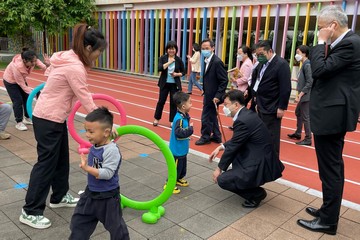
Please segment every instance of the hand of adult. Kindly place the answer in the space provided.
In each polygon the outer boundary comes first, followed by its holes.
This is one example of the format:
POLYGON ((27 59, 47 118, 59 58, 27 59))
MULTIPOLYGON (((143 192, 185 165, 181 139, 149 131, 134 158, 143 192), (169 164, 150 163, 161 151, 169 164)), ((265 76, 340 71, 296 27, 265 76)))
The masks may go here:
POLYGON ((319 42, 320 41, 325 41, 325 42, 332 37, 335 30, 335 24, 331 23, 331 25, 325 28, 320 29, 318 37, 319 42))
POLYGON ((111 135, 111 139, 116 139, 118 136, 118 132, 115 126, 113 126, 112 129, 111 135))
POLYGON ((216 104, 221 101, 219 99, 215 97, 214 99, 213 97, 213 102, 216 104))
POLYGON ((214 183, 218 183, 217 182, 218 177, 221 175, 221 170, 218 166, 213 173, 213 179, 214 183))
POLYGON ((282 118, 284 115, 284 110, 278 108, 277 111, 277 118, 282 118))
POLYGON ((218 146, 209 156, 209 160, 208 158, 209 163, 212 163, 214 159, 215 159, 218 154, 220 150, 218 146))

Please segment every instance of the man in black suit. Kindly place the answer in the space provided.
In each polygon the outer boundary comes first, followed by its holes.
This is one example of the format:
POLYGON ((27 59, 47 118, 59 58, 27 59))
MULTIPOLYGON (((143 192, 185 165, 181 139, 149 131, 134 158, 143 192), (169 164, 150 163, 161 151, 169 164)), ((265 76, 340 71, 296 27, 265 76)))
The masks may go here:
POLYGON ((266 191, 260 186, 267 182, 273 181, 280 177, 284 167, 274 150, 270 135, 264 124, 255 112, 251 111, 244 107, 245 102, 243 93, 238 90, 232 90, 225 94, 224 105, 223 111, 225 115, 233 118, 233 135, 231 139, 218 147, 209 155, 209 162, 212 162, 220 150, 225 150, 218 165, 213 174, 213 179, 221 188, 235 193, 244 198, 245 202, 241 206, 248 208, 256 208, 266 196, 266 191), (232 169, 228 170, 229 164, 232 164, 232 169))
POLYGON ((256 46, 256 52, 259 63, 252 75, 252 79, 251 88, 253 100, 256 105, 256 108, 260 118, 262 119, 269 131, 277 154, 279 157, 280 147, 280 138, 281 122, 284 112, 287 108, 291 90, 291 77, 289 65, 284 59, 279 56, 272 50, 270 41, 265 40, 260 42, 256 46))
POLYGON ((310 230, 335 235, 338 223, 344 184, 344 162, 342 156, 346 132, 355 130, 360 109, 360 37, 348 28, 348 19, 346 13, 338 6, 331 5, 323 8, 318 16, 318 27, 319 31, 318 40, 318 44, 312 50, 310 55, 312 74, 314 80, 310 100, 310 109, 311 129, 314 135, 315 148, 318 161, 319 175, 322 182, 323 203, 320 209, 316 209, 311 207, 306 208, 306 212, 315 217, 313 220, 297 220, 298 224, 303 227, 310 230), (326 47, 331 42, 330 49, 326 47))
POLYGON ((222 138, 217 118, 216 107, 219 103, 225 93, 227 87, 228 81, 227 72, 221 59, 214 54, 214 49, 215 45, 213 41, 209 39, 204 39, 201 44, 201 52, 205 59, 205 64, 203 72, 203 92, 204 90, 203 109, 201 119, 201 138, 195 142, 196 145, 201 145, 208 144, 212 141, 218 143, 222 142, 222 138))

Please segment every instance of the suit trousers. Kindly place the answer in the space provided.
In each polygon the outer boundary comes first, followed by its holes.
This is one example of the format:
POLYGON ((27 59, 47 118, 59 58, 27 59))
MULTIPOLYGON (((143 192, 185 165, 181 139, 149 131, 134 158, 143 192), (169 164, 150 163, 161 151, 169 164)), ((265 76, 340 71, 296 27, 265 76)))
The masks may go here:
POLYGON ((69 190, 69 155, 68 132, 66 122, 62 123, 58 123, 39 118, 33 116, 33 127, 37 146, 38 160, 31 171, 28 190, 26 196, 24 209, 27 214, 34 215, 43 215, 47 196, 51 186, 53 192, 50 198, 50 203, 59 203, 69 190))
POLYGON ((278 157, 279 157, 280 149, 280 140, 281 122, 281 118, 277 118, 277 114, 264 114, 259 111, 258 114, 268 129, 271 136, 272 142, 274 146, 275 151, 278 157))
POLYGON ((318 161, 319 175, 322 182, 323 203, 320 209, 320 215, 321 221, 325 224, 337 224, 339 217, 344 185, 344 163, 342 155, 344 144, 344 138, 347 133, 338 133, 340 134, 324 135, 314 135, 315 148, 318 161))
POLYGON ((295 114, 297 118, 297 129, 295 133, 299 135, 301 135, 302 131, 302 125, 304 125, 305 133, 305 139, 307 140, 311 140, 310 118, 309 107, 309 101, 303 102, 300 101, 297 105, 295 110, 295 114))
POLYGON ((232 192, 238 195, 247 200, 253 200, 257 201, 261 199, 264 195, 266 193, 264 189, 261 187, 245 188, 244 185, 241 180, 238 176, 237 171, 236 169, 231 169, 224 172, 219 176, 217 180, 218 184, 221 188, 232 192))
POLYGON ((166 100, 170 92, 170 98, 169 103, 170 101, 170 107, 169 122, 172 122, 174 117, 175 117, 177 110, 176 104, 174 103, 173 99, 173 95, 178 91, 175 83, 166 83, 164 87, 159 89, 159 98, 157 103, 155 112, 154 117, 155 119, 160 120, 162 116, 163 111, 166 100))
POLYGON ((11 84, 4 80, 4 84, 8 93, 9 96, 13 104, 13 108, 15 119, 17 123, 22 121, 25 114, 25 118, 29 118, 29 116, 26 109, 26 105, 29 94, 28 94, 17 84, 11 84))
POLYGON ((103 199, 93 199, 85 194, 86 192, 81 195, 80 199, 74 211, 70 224, 71 234, 69 238, 71 240, 88 240, 95 229, 99 221, 104 225, 105 229, 109 231, 111 240, 126 240, 130 239, 128 230, 125 222, 122 216, 122 211, 120 205, 120 198, 119 196, 103 199))
POLYGON ((215 106, 213 102, 209 103, 205 103, 203 107, 201 119, 201 138, 205 141, 210 141, 210 138, 221 141, 222 138, 221 133, 219 129, 219 125, 215 106))

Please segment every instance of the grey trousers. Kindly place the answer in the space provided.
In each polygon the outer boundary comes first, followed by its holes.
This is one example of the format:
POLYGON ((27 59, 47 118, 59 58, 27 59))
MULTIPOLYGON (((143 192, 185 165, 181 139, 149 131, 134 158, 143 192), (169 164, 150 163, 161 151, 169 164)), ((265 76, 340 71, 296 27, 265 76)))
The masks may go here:
POLYGON ((12 106, 8 104, 2 103, 4 104, 0 104, 0 132, 4 131, 6 127, 10 116, 12 111, 12 106))
POLYGON ((305 135, 305 139, 307 140, 311 140, 312 136, 311 138, 310 120, 309 109, 309 101, 303 102, 300 101, 297 105, 295 110, 295 114, 297 118, 297 129, 295 133, 299 135, 301 135, 302 131, 302 125, 304 125, 305 135))

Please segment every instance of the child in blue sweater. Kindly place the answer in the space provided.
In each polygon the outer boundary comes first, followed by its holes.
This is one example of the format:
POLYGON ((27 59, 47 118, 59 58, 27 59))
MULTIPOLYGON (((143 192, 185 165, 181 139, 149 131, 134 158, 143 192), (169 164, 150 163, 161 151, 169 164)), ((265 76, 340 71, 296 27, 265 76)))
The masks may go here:
MULTIPOLYGON (((173 120, 172 129, 171 133, 169 146, 172 153, 176 162, 177 170, 177 180, 176 185, 179 186, 187 187, 189 184, 184 178, 186 174, 187 162, 187 155, 189 151, 189 143, 190 137, 193 133, 193 123, 190 123, 190 119, 189 112, 192 106, 191 98, 190 95, 183 92, 176 92, 173 97, 173 99, 177 107, 177 112, 173 120)), ((176 187, 173 191, 174 194, 180 193, 180 189, 176 187)))
POLYGON ((110 140, 111 138, 113 122, 113 116, 106 107, 100 107, 87 115, 84 124, 86 132, 86 136, 93 145, 91 148, 87 159, 82 153, 80 167, 88 173, 88 184, 76 207, 70 223, 71 234, 69 239, 74 240, 88 240, 95 229, 99 220, 109 232, 111 240, 129 240, 129 235, 127 227, 123 219, 120 204, 120 196, 119 177, 118 173, 121 162, 121 155, 118 147, 116 143, 110 140))

